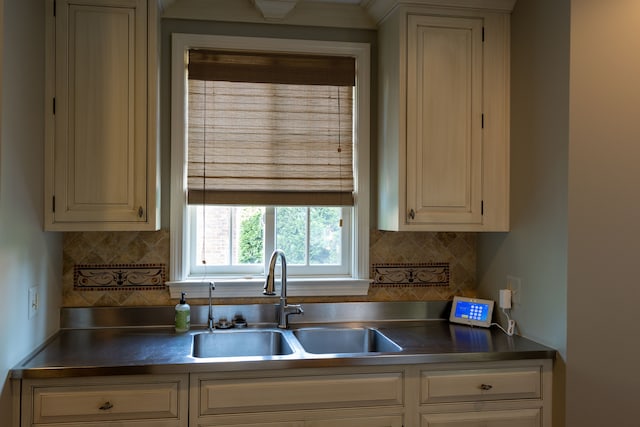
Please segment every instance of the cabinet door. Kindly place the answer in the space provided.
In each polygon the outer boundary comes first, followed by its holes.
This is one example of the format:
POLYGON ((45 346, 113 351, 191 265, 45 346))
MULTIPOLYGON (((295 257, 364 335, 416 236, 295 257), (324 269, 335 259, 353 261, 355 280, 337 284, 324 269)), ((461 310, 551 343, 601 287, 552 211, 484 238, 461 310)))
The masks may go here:
POLYGON ((57 0, 55 7, 55 127, 52 150, 47 151, 47 161, 53 164, 47 176, 53 180, 50 188, 52 200, 45 204, 52 209, 48 223, 50 229, 79 230, 111 230, 146 229, 145 224, 155 216, 155 206, 149 206, 148 193, 148 156, 154 157, 155 150, 148 151, 148 118, 147 114, 148 90, 148 17, 146 0, 57 0))
POLYGON ((402 427, 402 416, 380 416, 378 417, 369 417, 347 418, 324 420, 307 421, 304 427, 402 427))
POLYGON ((476 412, 445 414, 422 414, 421 427, 541 427, 541 418, 539 409, 521 409, 519 410, 476 412))
POLYGON ((407 212, 409 224, 429 223, 434 224, 480 224, 482 220, 482 114, 483 20, 479 18, 467 18, 408 15, 407 74, 407 152, 406 156, 407 178, 407 212))
POLYGON ((292 421, 288 422, 284 421, 272 422, 247 423, 233 424, 222 424, 217 421, 199 421, 197 424, 198 427, 305 427, 304 421, 292 421))

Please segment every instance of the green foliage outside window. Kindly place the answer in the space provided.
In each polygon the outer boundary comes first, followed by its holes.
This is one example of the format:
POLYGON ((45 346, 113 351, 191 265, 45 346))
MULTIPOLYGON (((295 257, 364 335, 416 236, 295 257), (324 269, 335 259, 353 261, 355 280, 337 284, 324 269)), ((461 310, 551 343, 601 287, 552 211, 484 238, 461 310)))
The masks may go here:
MULTIPOLYGON (((340 263, 341 235, 340 225, 341 209, 333 207, 278 207, 276 211, 276 246, 285 252, 289 265, 335 265, 340 263), (310 221, 309 230, 307 235, 307 221, 310 221)), ((239 261, 244 264, 254 264, 263 262, 263 238, 262 211, 258 211, 247 217, 241 221, 239 241, 239 261)))
POLYGON ((239 262, 242 264, 257 264, 262 262, 263 258, 263 236, 262 211, 259 210, 241 221, 239 243, 239 262))

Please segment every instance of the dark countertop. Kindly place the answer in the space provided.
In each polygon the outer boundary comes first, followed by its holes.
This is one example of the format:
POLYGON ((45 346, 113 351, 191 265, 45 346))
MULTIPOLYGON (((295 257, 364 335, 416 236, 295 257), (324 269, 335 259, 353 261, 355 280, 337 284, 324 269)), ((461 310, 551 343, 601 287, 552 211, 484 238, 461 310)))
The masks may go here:
POLYGON ((207 331, 197 330, 178 335, 171 329, 127 329, 63 330, 58 333, 39 351, 15 367, 11 372, 12 378, 43 378, 103 375, 179 373, 221 371, 383 365, 399 365, 427 363, 479 362, 530 359, 554 359, 555 350, 518 336, 509 337, 497 329, 484 329, 450 324, 446 321, 427 321, 421 322, 396 323, 392 325, 376 324, 378 329, 402 347, 402 351, 395 353, 355 353, 346 355, 317 355, 298 351, 291 355, 271 356, 197 358, 191 357, 192 335, 207 331))

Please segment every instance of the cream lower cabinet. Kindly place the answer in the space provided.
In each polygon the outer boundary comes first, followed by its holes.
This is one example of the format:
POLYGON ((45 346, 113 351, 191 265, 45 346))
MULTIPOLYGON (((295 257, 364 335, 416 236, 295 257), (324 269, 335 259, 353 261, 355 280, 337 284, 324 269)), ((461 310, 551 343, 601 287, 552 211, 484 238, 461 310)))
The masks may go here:
POLYGON ((373 417, 361 416, 360 417, 352 416, 352 418, 328 418, 323 420, 307 421, 287 421, 269 422, 230 424, 220 424, 216 422, 210 424, 206 423, 196 424, 200 426, 231 427, 402 427, 402 416, 373 417))
POLYGON ((199 373, 176 375, 143 375, 22 380, 21 399, 21 427, 96 427, 100 426, 165 427, 492 427, 551 427, 551 398, 552 360, 528 360, 495 362, 301 369, 199 373))
POLYGON ((345 369, 292 370, 272 371, 264 373, 232 373, 194 374, 191 378, 191 408, 190 417, 192 426, 263 427, 403 427, 404 395, 404 371, 400 369, 345 369))
POLYGON ((190 421, 192 427, 330 427, 551 427, 551 386, 552 360, 530 360, 526 361, 414 365, 391 367, 382 367, 271 371, 260 373, 227 373, 191 374, 190 421))
POLYGON ((421 426, 438 427, 537 427, 541 426, 541 415, 539 410, 531 409, 517 409, 519 410, 476 412, 470 412, 454 414, 444 414, 422 415, 421 426))
POLYGON ((540 363, 522 362, 507 362, 499 364, 486 364, 479 369, 475 366, 468 366, 463 369, 442 369, 438 367, 424 366, 419 373, 419 399, 420 427, 551 427, 551 361, 540 361, 540 363))
POLYGON ((157 427, 188 427, 188 374, 182 375, 157 375, 106 377, 89 377, 60 379, 24 380, 22 385, 21 426, 94 427, 116 426, 157 427))
POLYGON ((155 230, 159 228, 159 192, 157 119, 158 109, 158 6, 156 0, 47 0, 47 62, 46 97, 47 101, 45 143, 45 229, 61 231, 106 231, 155 230))
POLYGON ((425 7, 399 7, 381 22, 379 32, 380 56, 379 67, 380 89, 378 186, 379 190, 378 227, 383 230, 404 231, 508 231, 509 224, 509 11, 483 10, 480 0, 474 9, 425 7))

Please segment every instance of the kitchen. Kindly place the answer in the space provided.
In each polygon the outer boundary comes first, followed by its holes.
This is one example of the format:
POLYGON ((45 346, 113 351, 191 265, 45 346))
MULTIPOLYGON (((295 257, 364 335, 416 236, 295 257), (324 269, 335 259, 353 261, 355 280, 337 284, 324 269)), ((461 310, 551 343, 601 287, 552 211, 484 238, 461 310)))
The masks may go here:
MULTIPOLYGON (((637 425, 634 398, 638 327, 632 316, 633 299, 627 290, 636 275, 633 260, 637 243, 632 236, 638 206, 621 196, 636 193, 634 143, 640 134, 634 109, 640 95, 632 90, 640 67, 636 38, 632 36, 640 18, 638 6, 630 1, 546 1, 518 0, 512 14, 511 59, 511 232, 478 234, 477 284, 480 296, 495 299, 508 274, 522 278, 523 310, 514 314, 523 335, 558 349, 561 356, 556 362, 555 378, 559 380, 553 395, 566 397, 566 425, 637 425)), ((44 6, 38 1, 3 1, 2 102, 0 188, 0 253, 2 305, 0 341, 2 377, 23 357, 58 329, 58 310, 62 304, 62 234, 42 231, 43 160, 42 156, 44 92, 44 6), (28 320, 28 287, 40 285, 40 313, 28 320)), ((12 425, 12 389, 5 379, 0 402, 1 425, 12 425)), ((562 425, 562 404, 555 403, 557 425, 562 425)))

